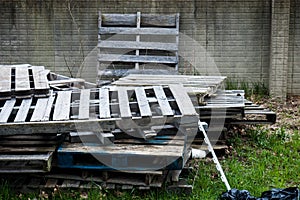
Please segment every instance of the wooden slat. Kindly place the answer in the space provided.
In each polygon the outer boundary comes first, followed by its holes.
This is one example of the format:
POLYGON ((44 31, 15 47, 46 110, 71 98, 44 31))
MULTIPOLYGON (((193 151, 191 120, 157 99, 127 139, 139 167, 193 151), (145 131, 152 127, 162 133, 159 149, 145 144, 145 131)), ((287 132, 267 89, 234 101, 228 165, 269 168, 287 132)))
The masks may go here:
POLYGON ((127 34, 133 35, 137 34, 142 35, 170 35, 170 36, 174 35, 174 36, 179 34, 179 31, 175 29, 171 28, 137 28, 119 27, 102 27, 100 28, 99 29, 99 34, 124 34, 129 35, 127 34))
MULTIPOLYGON (((136 26, 136 21, 137 15, 135 14, 101 14, 102 24, 102 26, 136 26)), ((175 15, 162 15, 146 14, 142 14, 141 17, 141 26, 156 26, 171 27, 175 27, 176 25, 176 20, 175 15)))
POLYGON ((104 88, 100 88, 99 91, 99 98, 100 102, 99 105, 99 109, 100 119, 110 118, 110 114, 109 99, 109 90, 104 88))
POLYGON ((49 160, 52 155, 52 153, 47 153, 49 154, 45 154, 29 155, 0 155, 0 161, 25 161, 40 160, 45 161, 49 160))
POLYGON ((10 116, 15 104, 16 100, 17 99, 9 99, 11 100, 7 100, 1 110, 0 115, 0 123, 6 123, 8 121, 9 117, 10 116))
POLYGON ((175 64, 177 63, 177 59, 176 56, 143 56, 129 55, 125 55, 107 54, 99 54, 98 57, 98 61, 104 61, 115 62, 113 61, 122 62, 132 62, 151 63, 160 63, 171 64, 175 64))
POLYGON ((30 89, 30 85, 29 76, 28 67, 16 67, 15 70, 15 90, 16 92, 21 91, 29 91, 30 89))
POLYGON ((172 116, 174 114, 172 110, 162 87, 160 86, 153 86, 154 91, 160 107, 163 115, 166 116, 172 116))
POLYGON ((40 98, 38 99, 36 104, 35 109, 30 120, 30 121, 34 122, 35 121, 48 121, 50 117, 50 113, 53 105, 54 99, 54 97, 52 96, 45 98, 40 98))
POLYGON ((11 68, 9 67, 1 67, 0 70, 0 92, 10 92, 11 90, 11 68))
POLYGON ((31 97, 30 99, 23 99, 16 116, 14 120, 14 122, 25 122, 26 118, 27 118, 28 112, 30 108, 32 101, 31 97))
POLYGON ((142 14, 141 21, 141 26, 151 26, 168 27, 175 27, 176 25, 176 15, 172 14, 170 15, 146 14, 142 14))
POLYGON ((144 88, 140 87, 136 87, 138 88, 135 88, 135 91, 138 104, 141 116, 144 117, 152 116, 152 114, 147 98, 144 88))
POLYGON ((70 109, 70 104, 72 91, 59 91, 58 93, 57 91, 57 96, 55 104, 55 107, 53 115, 53 119, 54 121, 61 120, 67 120, 69 119, 70 109))
POLYGON ((57 187, 58 180, 56 179, 48 179, 45 185, 46 188, 53 188, 57 187))
MULTIPOLYGON (((137 18, 136 22, 137 28, 140 28, 141 18, 141 13, 139 12, 137 12, 137 18)), ((140 42, 140 35, 136 35, 136 42, 140 42)), ((139 69, 139 63, 135 63, 135 69, 139 69)), ((139 49, 136 49, 136 54, 134 55, 139 56, 139 49)))
POLYGON ((89 119, 89 110, 90 94, 90 89, 84 89, 82 90, 81 91, 80 95, 79 112, 78 119, 89 119))
POLYGON ((136 14, 103 14, 99 13, 101 14, 102 26, 136 26, 136 14))
POLYGON ((182 115, 197 115, 197 114, 189 96, 188 95, 185 91, 184 87, 180 84, 169 85, 169 87, 173 95, 176 100, 178 106, 182 115))
POLYGON ((128 95, 126 88, 119 87, 118 90, 118 95, 119 105, 120 113, 122 118, 128 118, 132 117, 131 111, 129 106, 129 102, 128 95))
POLYGON ((32 66, 32 71, 34 83, 34 88, 37 90, 45 89, 49 89, 49 86, 47 78, 47 74, 49 71, 44 69, 44 67, 42 66, 32 66))
POLYGON ((178 50, 178 46, 174 43, 153 42, 149 42, 131 41, 118 41, 102 40, 104 41, 100 41, 98 47, 103 48, 111 48, 130 49, 147 49, 161 50, 172 51, 176 51, 178 50))

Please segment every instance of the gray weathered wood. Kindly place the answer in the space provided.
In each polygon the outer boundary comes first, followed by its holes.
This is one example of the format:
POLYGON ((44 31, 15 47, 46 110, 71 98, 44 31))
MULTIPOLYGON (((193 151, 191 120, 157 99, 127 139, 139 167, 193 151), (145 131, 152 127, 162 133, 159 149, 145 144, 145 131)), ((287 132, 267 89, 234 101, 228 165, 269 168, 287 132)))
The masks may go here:
POLYGON ((129 102, 128 95, 126 88, 119 87, 118 90, 118 96, 119 104, 120 114, 122 118, 128 118, 132 117, 131 111, 129 106, 129 102))
POLYGON ((48 179, 45 185, 45 188, 53 188, 57 187, 58 180, 56 179, 48 179))
POLYGON ((172 43, 154 42, 149 42, 131 41, 118 41, 106 40, 102 40, 104 41, 100 41, 98 47, 103 48, 111 48, 130 49, 145 49, 149 50, 150 49, 159 50, 174 51, 178 51, 178 46, 176 43, 172 43))
POLYGON ((35 90, 38 90, 49 89, 48 78, 47 80, 47 75, 49 71, 47 70, 45 70, 44 66, 32 66, 32 69, 31 67, 34 82, 34 86, 35 90))
POLYGON ((177 29, 169 28, 140 28, 122 27, 101 27, 99 30, 99 34, 122 34, 129 35, 127 34, 133 35, 137 34, 142 35, 167 35, 174 36, 179 34, 179 32, 177 29))
POLYGON ((109 98, 109 90, 105 88, 100 88, 99 91, 99 101, 100 99, 99 107, 99 111, 100 119, 110 118, 111 117, 110 115, 109 98))
POLYGON ((30 99, 23 99, 16 116, 14 120, 14 122, 25 122, 26 119, 31 105, 32 101, 31 97, 30 99))
POLYGON ((135 92, 139 108, 141 116, 143 117, 147 117, 152 116, 152 114, 147 98, 144 88, 140 87, 136 87, 135 90, 135 92))
MULTIPOLYGON (((139 12, 137 12, 137 16, 136 23, 137 28, 140 28, 141 18, 141 13, 139 12)), ((140 42, 140 35, 138 35, 140 34, 136 35, 136 42, 140 42)), ((135 69, 139 69, 139 63, 135 63, 135 69)), ((136 49, 136 54, 134 55, 139 56, 139 48, 136 49)))
POLYGON ((23 91, 29 91, 30 89, 30 83, 29 76, 28 67, 16 67, 15 70, 15 90, 16 92, 23 91))
POLYGON ((0 161, 25 161, 40 160, 45 161, 49 160, 52 155, 52 153, 49 153, 45 154, 29 155, 0 155, 0 161))
POLYGON ((101 21, 102 21, 101 25, 104 26, 136 26, 136 14, 103 14, 99 13, 101 16, 101 21))
POLYGON ((17 99, 9 99, 11 100, 7 100, 1 110, 0 115, 0 123, 6 123, 8 120, 11 114, 11 113, 13 110, 16 100, 17 99))
POLYGON ((162 87, 160 86, 154 86, 153 88, 157 99, 161 110, 163 115, 166 116, 172 116, 173 114, 172 108, 171 108, 166 96, 162 87))
POLYGON ((72 91, 58 91, 57 94, 53 116, 53 120, 55 121, 60 120, 69 120, 70 108, 70 104, 72 91))
POLYGON ((11 68, 9 67, 1 67, 0 70, 0 92, 10 92, 11 90, 11 68))
POLYGON ((50 115, 54 100, 54 96, 50 95, 52 96, 45 98, 38 98, 34 111, 30 120, 30 121, 34 122, 35 121, 48 121, 50 117, 50 115))
POLYGON ((83 89, 82 91, 81 89, 80 97, 79 108, 79 112, 78 119, 89 119, 89 113, 90 97, 90 89, 83 89))
MULTIPOLYGON (((103 14, 99 13, 101 16, 102 26, 136 26, 136 21, 137 15, 135 14, 103 14)), ((146 14, 142 14, 141 17, 141 26, 156 26, 171 27, 175 27, 176 25, 176 15, 164 15, 146 14)))
POLYGON ((143 56, 129 55, 125 55, 107 54, 99 54, 98 57, 98 61, 115 62, 113 61, 122 62, 132 62, 151 63, 158 63, 171 64, 175 64, 177 63, 177 59, 176 56, 143 56))
POLYGON ((197 114, 189 96, 188 95, 185 91, 184 87, 180 84, 171 84, 173 85, 169 85, 169 87, 173 95, 176 100, 178 106, 182 115, 197 115, 197 114))

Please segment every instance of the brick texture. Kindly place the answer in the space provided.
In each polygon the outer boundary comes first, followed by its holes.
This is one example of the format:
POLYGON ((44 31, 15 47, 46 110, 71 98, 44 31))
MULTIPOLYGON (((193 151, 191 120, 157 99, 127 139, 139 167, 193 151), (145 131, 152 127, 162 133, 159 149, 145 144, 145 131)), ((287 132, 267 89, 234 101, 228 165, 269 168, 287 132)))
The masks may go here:
MULTIPOLYGON (((288 63, 288 69, 276 68, 274 77, 280 78, 280 73, 288 73, 289 78, 287 83, 275 82, 288 88, 287 93, 300 94, 299 69, 298 48, 300 39, 299 10, 299 0, 291 0, 291 11, 290 30, 288 44, 283 47, 285 54, 288 49, 288 61, 279 57, 273 60, 270 56, 270 52, 282 54, 280 47, 276 49, 270 47, 271 35, 271 15, 272 1, 266 0, 172 0, 135 0, 131 1, 119 0, 47 0, 43 1, 33 0, 24 1, 18 0, 6 0, 0 2, 0 58, 2 63, 29 63, 39 65, 44 65, 51 70, 66 75, 76 76, 80 70, 80 66, 84 66, 81 71, 81 75, 91 80, 95 80, 96 72, 96 56, 98 11, 105 13, 135 13, 139 11, 143 13, 180 13, 180 31, 190 39, 181 38, 181 50, 180 72, 185 73, 210 74, 220 74, 236 79, 251 82, 263 82, 267 84, 272 80, 273 75, 269 76, 271 63, 288 63)), ((284 3, 274 9, 284 26, 290 22, 284 3)), ((278 31, 278 36, 274 36, 272 41, 281 40, 282 33, 285 37, 286 32, 278 31)), ((281 29, 280 24, 277 29, 281 29)))

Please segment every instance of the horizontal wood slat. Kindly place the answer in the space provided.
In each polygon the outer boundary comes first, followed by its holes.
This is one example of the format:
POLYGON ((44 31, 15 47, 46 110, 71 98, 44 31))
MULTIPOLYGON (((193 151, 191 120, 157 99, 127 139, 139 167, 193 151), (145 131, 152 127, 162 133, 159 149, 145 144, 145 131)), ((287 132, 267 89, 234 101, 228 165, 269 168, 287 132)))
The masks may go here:
POLYGON ((145 49, 150 50, 148 49, 159 50, 174 51, 178 51, 178 46, 174 43, 153 42, 147 42, 129 41, 116 41, 104 40, 99 42, 98 47, 103 48, 107 48, 126 49, 145 49))
POLYGON ((133 35, 137 34, 142 35, 166 35, 175 36, 179 34, 179 32, 177 29, 167 28, 140 28, 122 27, 102 27, 100 28, 99 29, 99 34, 116 34, 133 35))
POLYGON ((130 62, 149 63, 154 63, 171 64, 175 64, 177 63, 177 59, 176 56, 144 56, 130 55, 126 55, 108 54, 99 54, 98 57, 98 61, 107 62, 130 62))

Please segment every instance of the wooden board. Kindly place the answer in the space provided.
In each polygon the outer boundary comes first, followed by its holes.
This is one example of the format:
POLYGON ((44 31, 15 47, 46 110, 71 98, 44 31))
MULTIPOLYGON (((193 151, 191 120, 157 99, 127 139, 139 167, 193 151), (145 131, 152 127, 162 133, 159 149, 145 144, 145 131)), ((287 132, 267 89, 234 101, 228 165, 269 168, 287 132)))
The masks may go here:
POLYGON ((36 103, 34 111, 30 120, 31 121, 33 122, 38 121, 49 121, 50 115, 51 110, 53 105, 54 99, 55 98, 51 95, 50 97, 44 98, 39 98, 36 103))
POLYGON ((131 111, 129 106, 129 102, 127 90, 126 88, 118 87, 118 94, 119 106, 121 118, 128 118, 132 117, 131 111))
POLYGON ((63 120, 69 120, 70 108, 70 104, 72 91, 58 91, 57 94, 54 111, 53 115, 53 119, 54 121, 63 120))
POLYGON ((160 86, 153 86, 154 91, 159 104, 161 110, 163 115, 166 116, 172 116, 174 114, 165 94, 162 87, 160 86))
POLYGON ((144 56, 140 55, 140 56, 135 55, 109 54, 99 54, 98 57, 98 61, 109 62, 129 62, 136 63, 134 62, 145 63, 156 63, 169 64, 173 64, 178 62, 177 58, 174 56, 144 56))
POLYGON ((89 114, 90 106, 89 108, 90 100, 90 89, 83 89, 82 91, 81 89, 80 97, 79 110, 79 114, 78 119, 89 119, 89 116, 90 112, 89 114))
POLYGON ((32 72, 34 83, 34 89, 37 90, 42 90, 49 89, 49 84, 47 78, 47 73, 50 71, 46 70, 43 66, 32 66, 32 72))
POLYGON ((110 118, 111 117, 110 115, 109 98, 109 90, 104 88, 100 88, 99 91, 99 113, 100 119, 110 118))
POLYGON ((16 92, 25 91, 30 91, 30 83, 29 76, 28 67, 16 67, 15 70, 15 90, 16 92))
POLYGON ((6 123, 8 120, 11 114, 11 113, 13 110, 16 100, 17 99, 10 99, 12 100, 7 100, 1 110, 0 115, 0 123, 6 123))
POLYGON ((30 99, 23 99, 21 104, 19 108, 16 116, 14 120, 14 122, 25 122, 26 119, 32 102, 32 98, 28 98, 30 99))
POLYGON ((135 90, 135 92, 139 108, 140 113, 142 117, 148 117, 152 116, 152 114, 147 98, 144 88, 140 87, 136 87, 135 90))
POLYGON ((197 114, 189 96, 184 92, 182 92, 186 90, 184 88, 182 85, 178 84, 179 85, 169 85, 171 91, 173 95, 176 100, 178 106, 182 115, 197 115, 197 114))
POLYGON ((12 91, 11 90, 11 68, 7 67, 1 67, 0 74, 0 90, 1 94, 3 91, 4 93, 12 91))

